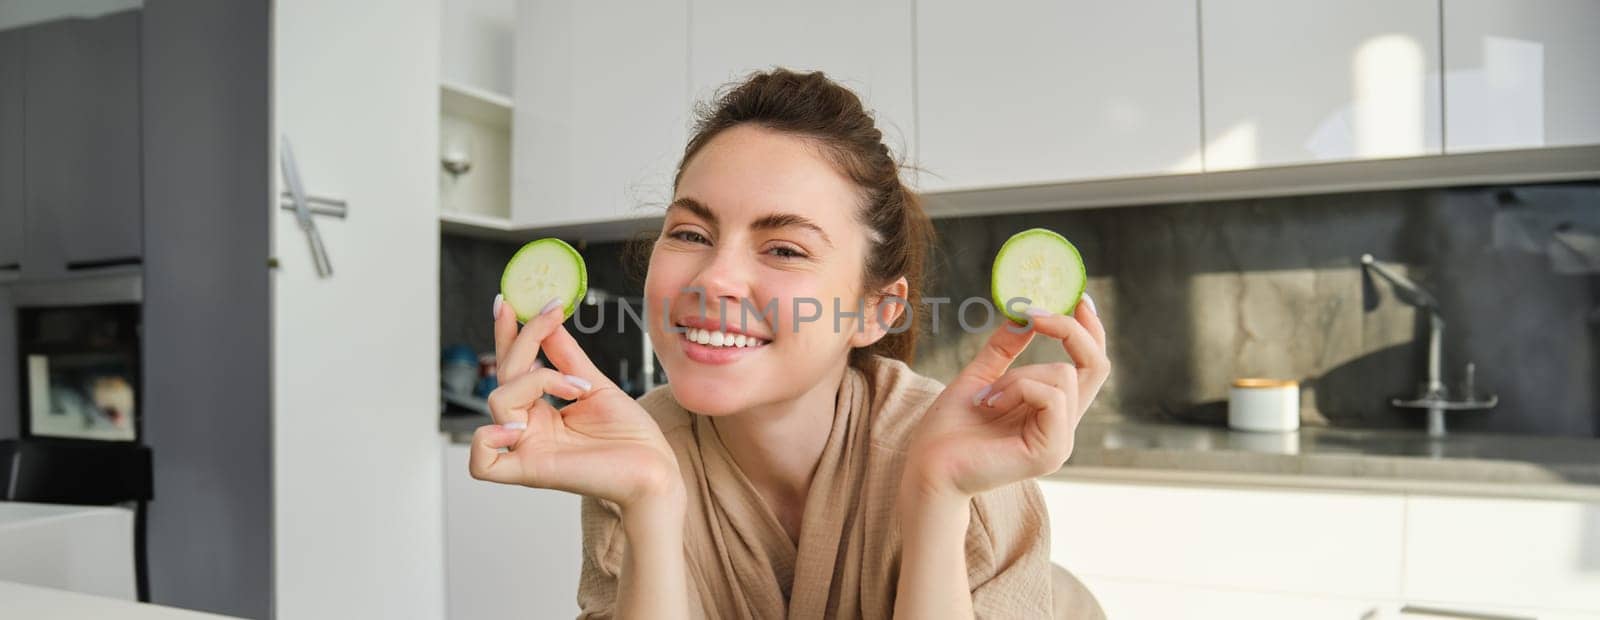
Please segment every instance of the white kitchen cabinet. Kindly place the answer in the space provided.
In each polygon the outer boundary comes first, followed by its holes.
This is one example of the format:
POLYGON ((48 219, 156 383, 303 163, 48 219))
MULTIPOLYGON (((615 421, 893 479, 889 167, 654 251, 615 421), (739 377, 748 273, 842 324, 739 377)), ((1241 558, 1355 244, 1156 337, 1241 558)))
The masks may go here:
POLYGON ((1040 480, 1051 519, 1051 560, 1086 578, 1141 581, 1205 588, 1221 588, 1363 600, 1392 600, 1398 597, 1402 569, 1403 496, 1338 493, 1128 485, 1040 480))
POLYGON ((692 0, 688 33, 690 92, 694 102, 709 102, 720 86, 743 79, 749 72, 781 66, 797 70, 820 70, 855 91, 875 117, 890 150, 901 157, 915 152, 915 112, 913 80, 912 0, 781 2, 773 0, 692 0))
POLYGON ((1329 161, 1435 155, 1442 154, 1440 85, 1439 12, 1437 0, 1202 0, 1200 4, 1203 103, 1206 171, 1216 171, 1329 161))
POLYGON ((1600 36, 1600 2, 1589 0, 1443 0, 1446 125, 1445 150, 1451 153, 1504 149, 1550 147, 1600 143, 1600 36))
POLYGON ((672 176, 686 140, 688 119, 687 52, 687 0, 657 2, 527 0, 518 4, 512 148, 513 154, 511 225, 521 227, 590 223, 657 215, 670 199, 672 176))
POLYGON ((466 87, 508 99, 512 92, 517 0, 473 0, 469 2, 441 2, 441 51, 440 74, 442 82, 466 87))
POLYGON ((271 225, 270 335, 273 612, 279 618, 438 618, 444 611, 442 495, 438 425, 439 225, 437 206, 440 4, 437 0, 384 3, 380 11, 364 0, 276 0, 271 6, 271 49, 261 57, 272 66, 271 100, 271 182, 259 197, 257 217, 271 225), (281 194, 289 189, 279 162, 285 143, 291 147, 306 194, 347 201, 349 218, 314 218, 331 262, 332 275, 320 277, 295 216, 279 208, 281 194))
POLYGON ((1119 620, 1165 620, 1173 618, 1292 618, 1298 620, 1458 620, 1464 618, 1480 618, 1502 620, 1600 620, 1600 614, 1593 614, 1521 607, 1479 605, 1411 603, 1382 599, 1352 598, 1242 590, 1231 588, 1207 588, 1130 580, 1086 577, 1082 579, 1106 612, 1107 617, 1119 620))
POLYGON ((1472 608, 1495 605, 1559 611, 1600 614, 1600 504, 1553 501, 1434 497, 1412 497, 1407 500, 1405 595, 1408 602, 1449 602, 1439 606, 1472 608))
POLYGON ((1051 559, 1081 577, 1111 617, 1433 618, 1446 610, 1478 617, 1600 619, 1600 502, 1452 497, 1407 494, 1249 489, 1040 479, 1051 521, 1051 559))
POLYGON ((1098 3, 1015 0, 993 3, 974 3, 955 0, 923 0, 917 3, 917 85, 919 162, 924 169, 920 185, 924 192, 1201 171, 1200 87, 1197 4, 1190 0, 1141 0, 1130 2, 1098 3))
POLYGON ((1225 588, 1208 588, 1106 578, 1082 577, 1085 584, 1100 603, 1108 618, 1120 620, 1164 620, 1176 618, 1245 618, 1315 620, 1356 620, 1366 618, 1368 613, 1390 606, 1386 600, 1318 596, 1269 592, 1244 591, 1225 588))
POLYGON ((445 511, 445 568, 447 584, 447 619, 462 620, 513 618, 569 618, 577 616, 576 596, 581 566, 582 540, 579 496, 558 491, 492 483, 473 479, 467 470, 470 444, 445 442, 443 452, 445 511))

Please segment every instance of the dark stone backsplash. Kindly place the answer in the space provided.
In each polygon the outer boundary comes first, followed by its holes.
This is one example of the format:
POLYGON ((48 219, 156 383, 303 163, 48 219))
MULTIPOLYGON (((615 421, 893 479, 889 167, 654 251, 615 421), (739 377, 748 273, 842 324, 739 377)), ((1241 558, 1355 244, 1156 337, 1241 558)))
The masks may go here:
MULTIPOLYGON (((1390 398, 1414 396, 1423 378, 1427 316, 1400 302, 1385 282, 1364 282, 1359 256, 1370 252, 1437 296, 1445 318, 1444 381, 1457 391, 1466 362, 1476 362, 1476 391, 1500 396, 1495 410, 1447 414, 1451 430, 1600 437, 1600 276, 1552 269, 1550 229, 1600 234, 1600 186, 1590 183, 1530 187, 1409 190, 1176 204, 942 219, 935 221, 940 237, 930 295, 959 299, 987 295, 992 255, 1010 234, 1035 226, 1055 229, 1077 244, 1090 273, 1089 289, 1107 325, 1114 372, 1088 414, 1096 418, 1222 423, 1228 386, 1235 377, 1256 376, 1301 380, 1304 423, 1377 428, 1423 428, 1424 412, 1391 407, 1390 398)), ((498 286, 499 271, 518 244, 444 236, 441 256, 442 341, 492 349, 488 308, 498 286)), ((937 333, 924 335, 914 366, 929 376, 948 381, 987 336, 962 332, 951 305, 941 308, 937 333)), ((621 242, 583 246, 593 287, 638 296, 642 278, 623 269, 621 242)), ((1068 360, 1059 344, 1038 340, 1024 354, 1023 362, 1068 360)), ((606 351, 608 371, 632 344, 595 344, 606 351)))

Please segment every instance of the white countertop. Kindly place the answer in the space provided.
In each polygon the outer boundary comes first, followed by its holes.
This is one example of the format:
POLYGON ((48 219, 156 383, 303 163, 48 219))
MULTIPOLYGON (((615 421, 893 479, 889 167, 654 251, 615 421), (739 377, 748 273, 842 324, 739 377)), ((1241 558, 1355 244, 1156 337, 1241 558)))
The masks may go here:
POLYGON ((1046 478, 1216 486, 1323 489, 1453 496, 1474 496, 1600 502, 1600 439, 1459 433, 1433 439, 1418 431, 1305 427, 1293 433, 1255 433, 1210 426, 1123 421, 1086 421, 1078 427, 1074 452, 1066 466, 1046 478))
POLYGON ((165 606, 140 603, 0 580, 0 601, 4 601, 3 616, 10 618, 26 618, 38 620, 95 618, 102 619, 163 620, 184 619, 216 619, 229 617, 165 606))

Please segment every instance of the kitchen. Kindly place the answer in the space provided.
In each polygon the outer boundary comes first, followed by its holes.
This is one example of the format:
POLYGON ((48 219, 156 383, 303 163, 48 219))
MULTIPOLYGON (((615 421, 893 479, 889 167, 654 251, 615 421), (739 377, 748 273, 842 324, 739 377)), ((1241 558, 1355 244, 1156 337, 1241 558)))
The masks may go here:
MULTIPOLYGON (((509 257, 528 240, 561 237, 584 255, 589 289, 568 327, 615 319, 644 300, 638 245, 658 234, 696 105, 750 72, 775 66, 823 70, 862 96, 934 220, 932 293, 958 299, 988 293, 991 261, 1009 235, 1035 226, 1061 232, 1079 249, 1115 370, 1084 416, 1067 466, 1038 480, 1050 518, 1049 555, 1109 618, 1600 617, 1600 292, 1600 50, 1591 38, 1600 10, 1591 0, 1145 1, 1112 6, 1033 2, 636 3, 487 0, 390 4, 381 13, 354 2, 127 0, 71 3, 0 0, 0 440, 13 439, 0 520, 0 598, 23 601, 21 617, 141 616, 182 609, 238 617, 574 617, 583 539, 577 495, 473 480, 465 466, 495 362, 489 307, 509 257), (29 382, 69 381, 56 362, 111 356, 115 384, 86 390, 108 415, 85 431, 51 427, 29 382), (115 340, 43 338, 50 321, 114 331, 115 340), (54 448, 92 450, 89 473, 64 467, 54 448)), ((633 396, 670 382, 637 327, 576 335, 597 366, 633 396)), ((950 305, 921 341, 912 369, 948 382, 984 344, 950 305)), ((1018 363, 1068 362, 1061 348, 1034 343, 1018 363)))

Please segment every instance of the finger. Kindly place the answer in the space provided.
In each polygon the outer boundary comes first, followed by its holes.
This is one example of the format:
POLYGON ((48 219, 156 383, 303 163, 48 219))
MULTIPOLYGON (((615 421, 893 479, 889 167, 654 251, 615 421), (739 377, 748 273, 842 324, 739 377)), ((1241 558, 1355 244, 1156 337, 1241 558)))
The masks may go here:
POLYGON ((510 308, 501 295, 497 295, 494 304, 494 335, 496 360, 505 360, 508 353, 517 334, 518 325, 514 310, 510 308))
POLYGON ((1062 341, 1065 350, 1079 371, 1080 376, 1097 388, 1109 373, 1110 367, 1103 345, 1094 338, 1083 324, 1072 317, 1048 312, 1029 314, 1034 331, 1062 341))
POLYGON ((1025 375, 1012 371, 993 384, 985 396, 975 404, 994 411, 1007 412, 1021 405, 1025 405, 1031 408, 1041 408, 1053 404, 1055 397, 1059 395, 1063 399, 1063 403, 1069 411, 1079 388, 1076 376, 1070 374, 1063 378, 1056 378, 1060 384, 1047 380, 1025 375), (1041 392, 1034 389, 1041 386, 1047 391, 1041 392))
POLYGON ((994 330, 990 337, 983 346, 957 377, 957 381, 965 380, 979 386, 992 384, 1004 373, 1027 346, 1033 337, 1033 330, 1017 330, 1005 324, 994 330))
MULTIPOLYGON (((544 307, 539 314, 522 327, 505 356, 498 364, 498 380, 504 383, 529 371, 538 355, 541 343, 564 319, 561 299, 553 298, 544 307)), ((509 308, 504 313, 514 314, 509 308)))
POLYGON ((1034 423, 1025 427, 1021 439, 1038 454, 1049 456, 1051 464, 1057 467, 1069 456, 1076 424, 1070 403, 1074 401, 1070 392, 1075 390, 1064 389, 1030 378, 1015 378, 1005 386, 997 385, 996 391, 984 402, 984 406, 996 411, 1011 411, 1020 407, 1031 410, 1034 423))
POLYGON ((1006 385, 1015 380, 1024 378, 1034 380, 1063 389, 1076 384, 1078 369, 1070 363, 1062 362, 1030 364, 1013 368, 1004 373, 995 383, 989 386, 991 392, 1003 390, 1006 385))
POLYGON ((542 368, 515 378, 511 382, 501 385, 489 394, 487 402, 491 415, 497 423, 527 422, 528 408, 539 401, 546 393, 568 400, 575 400, 587 390, 588 385, 580 379, 576 381, 550 368, 542 368))
POLYGON ((469 455, 469 474, 476 479, 511 484, 518 483, 522 476, 521 463, 515 458, 499 451, 514 446, 520 438, 522 430, 497 424, 480 426, 474 433, 469 455))
POLYGON ((544 341, 544 352, 551 364, 567 375, 588 381, 592 386, 607 387, 617 387, 593 363, 577 342, 563 326, 557 325, 555 329, 544 341))
POLYGON ((1098 310, 1092 298, 1085 291, 1080 302, 1074 310, 1073 315, 1080 323, 1084 325, 1102 349, 1107 347, 1106 331, 1098 313, 1098 310))

